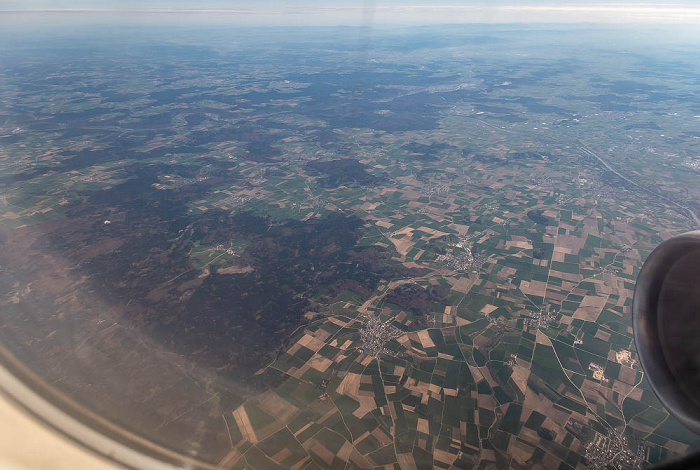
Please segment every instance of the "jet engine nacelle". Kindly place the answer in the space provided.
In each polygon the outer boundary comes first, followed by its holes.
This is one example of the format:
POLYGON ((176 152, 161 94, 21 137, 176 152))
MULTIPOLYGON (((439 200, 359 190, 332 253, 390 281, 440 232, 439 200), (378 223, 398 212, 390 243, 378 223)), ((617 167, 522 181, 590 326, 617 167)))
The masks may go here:
POLYGON ((633 299, 633 329, 640 363, 652 388, 661 402, 671 414, 692 431, 700 435, 700 230, 680 235, 665 241, 652 252, 644 264, 638 277, 633 299))

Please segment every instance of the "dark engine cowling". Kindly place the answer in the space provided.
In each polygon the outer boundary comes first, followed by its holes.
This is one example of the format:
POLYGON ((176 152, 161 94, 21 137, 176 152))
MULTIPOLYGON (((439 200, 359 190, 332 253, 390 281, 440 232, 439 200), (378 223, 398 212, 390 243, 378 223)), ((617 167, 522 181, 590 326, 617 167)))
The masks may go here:
POLYGON ((635 340, 640 362, 652 387, 659 399, 669 412, 693 432, 700 434, 700 229, 666 240, 653 251, 644 264, 638 277, 633 300, 633 324, 635 340))

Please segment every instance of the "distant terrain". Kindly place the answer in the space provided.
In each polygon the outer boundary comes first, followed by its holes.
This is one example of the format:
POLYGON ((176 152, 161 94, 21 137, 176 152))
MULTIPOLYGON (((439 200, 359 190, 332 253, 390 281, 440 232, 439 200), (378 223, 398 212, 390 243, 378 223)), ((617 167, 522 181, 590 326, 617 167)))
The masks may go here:
POLYGON ((379 29, 368 40, 359 29, 192 28, 160 25, 135 31, 118 29, 0 40, 0 339, 5 348, 63 394, 122 427, 161 446, 224 468, 566 469, 639 468, 685 453, 700 441, 666 413, 646 382, 635 352, 630 311, 635 280, 644 259, 664 239, 698 227, 700 212, 700 61, 694 48, 614 46, 612 30, 475 26, 379 29))

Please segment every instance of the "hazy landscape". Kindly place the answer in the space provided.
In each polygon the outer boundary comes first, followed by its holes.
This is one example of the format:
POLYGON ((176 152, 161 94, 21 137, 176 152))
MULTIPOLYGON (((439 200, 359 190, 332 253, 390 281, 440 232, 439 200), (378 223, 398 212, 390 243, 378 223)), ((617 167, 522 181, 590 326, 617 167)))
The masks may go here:
POLYGON ((32 35, 0 33, 0 336, 4 347, 65 396, 135 434, 181 454, 227 468, 565 469, 640 468, 700 447, 698 439, 668 415, 651 390, 636 359, 630 310, 635 280, 644 259, 662 240, 700 226, 700 57, 695 46, 678 42, 652 44, 640 28, 478 25, 367 28, 198 26, 125 24, 112 28, 84 27, 32 35))

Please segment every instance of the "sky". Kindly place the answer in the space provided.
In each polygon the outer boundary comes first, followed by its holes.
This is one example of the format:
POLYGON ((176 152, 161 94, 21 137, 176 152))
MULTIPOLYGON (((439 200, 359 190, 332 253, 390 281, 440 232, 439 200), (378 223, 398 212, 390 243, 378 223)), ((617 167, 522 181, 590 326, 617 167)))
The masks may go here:
POLYGON ((302 0, 293 2, 277 0, 257 0, 253 1, 233 0, 60 0, 0 0, 0 15, 15 11, 74 11, 100 13, 131 13, 135 12, 212 15, 222 15, 238 18, 246 22, 264 24, 364 24, 369 16, 374 24, 389 23, 528 23, 578 23, 585 22, 608 23, 700 24, 700 0, 675 0, 667 3, 626 0, 593 3, 582 0, 474 0, 468 1, 436 0, 302 0))
POLYGON ((70 9, 74 8, 89 9, 110 8, 136 9, 159 8, 188 9, 261 9, 339 7, 384 6, 429 6, 433 5, 448 6, 487 6, 492 5, 505 6, 629 6, 644 5, 667 6, 700 6, 700 0, 670 0, 666 1, 638 0, 593 1, 587 0, 441 0, 437 1, 419 0, 297 0, 293 1, 275 0, 87 0, 0 0, 0 5, 5 9, 70 9))

